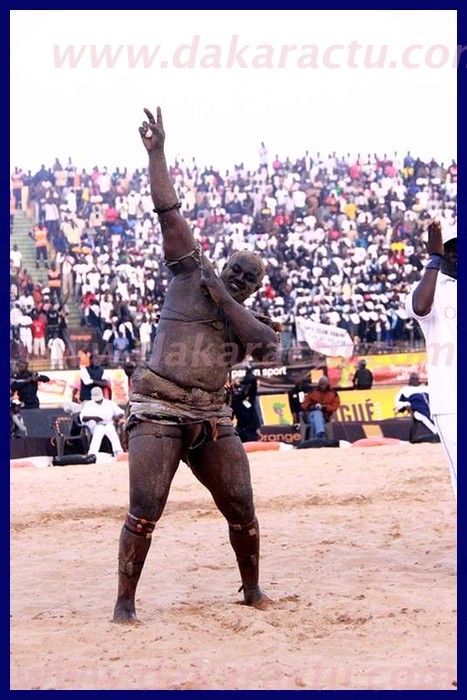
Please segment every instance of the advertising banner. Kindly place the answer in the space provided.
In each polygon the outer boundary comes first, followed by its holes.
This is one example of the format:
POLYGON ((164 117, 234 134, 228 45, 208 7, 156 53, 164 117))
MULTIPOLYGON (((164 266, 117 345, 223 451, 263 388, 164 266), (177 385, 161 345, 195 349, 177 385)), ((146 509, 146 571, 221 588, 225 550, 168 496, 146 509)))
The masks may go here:
POLYGON ((334 415, 335 422, 348 422, 352 421, 369 422, 379 421, 397 417, 394 410, 394 399, 400 387, 393 386, 391 387, 373 388, 369 390, 359 390, 340 392, 341 405, 334 415))
MULTIPOLYGON (((422 383, 427 383, 427 372, 426 368, 427 356, 425 351, 403 353, 368 355, 364 356, 367 368, 373 373, 373 385, 396 384, 407 384, 411 372, 418 372, 422 383)), ((338 388, 352 387, 352 378, 362 357, 352 356, 351 358, 337 357, 326 357, 327 371, 331 386, 338 388)))
POLYGON ((261 411, 262 421, 264 425, 273 426, 293 426, 293 418, 290 409, 287 392, 281 394, 275 394, 259 396, 259 403, 261 411))
MULTIPOLYGON (((49 377, 50 381, 46 383, 39 383, 38 396, 41 407, 54 406, 60 406, 64 403, 72 401, 73 390, 80 387, 79 369, 75 370, 56 370, 42 373, 49 377)), ((128 380, 123 369, 105 369, 105 375, 111 382, 112 399, 119 404, 125 404, 128 400, 128 380)))
MULTIPOLYGON (((297 379, 306 380, 316 384, 325 371, 325 364, 309 362, 302 363, 282 365, 271 367, 265 367, 255 364, 251 365, 253 373, 258 381, 258 388, 260 392, 280 393, 291 388, 297 379)), ((231 370, 230 375, 231 382, 240 382, 245 375, 245 368, 241 367, 231 370)))
MULTIPOLYGON (((414 371, 419 372, 422 382, 426 381, 426 352, 366 356, 367 366, 373 372, 374 382, 372 390, 348 390, 340 392, 342 405, 334 419, 339 421, 377 421, 394 417, 394 398, 399 388, 408 382, 409 374, 414 371)), ((264 393, 258 397, 264 425, 293 425, 287 392, 292 385, 297 374, 315 384, 323 373, 323 368, 310 365, 292 366, 281 365, 276 367, 253 367, 254 374, 258 379, 259 394, 265 390, 274 393, 264 393)), ((73 390, 80 385, 79 370, 53 370, 45 373, 50 377, 49 383, 39 383, 38 397, 41 406, 60 406, 64 403, 72 401, 73 390)), ((332 385, 338 389, 352 386, 351 379, 358 363, 358 358, 352 358, 352 363, 347 362, 343 371, 342 358, 327 358, 328 366, 328 376, 332 385)), ((123 369, 106 369, 105 373, 111 382, 112 398, 121 405, 127 404, 128 398, 128 380, 123 369)), ((231 371, 233 381, 240 381, 245 374, 245 370, 241 368, 231 371)))
MULTIPOLYGON (((394 406, 394 401, 400 387, 393 386, 391 387, 374 388, 370 390, 357 390, 340 392, 341 405, 334 415, 334 422, 358 422, 365 423, 397 418, 401 420, 407 416, 395 415, 394 406)), ((293 421, 287 393, 263 395, 258 397, 262 420, 263 424, 267 426, 293 426, 293 421)))

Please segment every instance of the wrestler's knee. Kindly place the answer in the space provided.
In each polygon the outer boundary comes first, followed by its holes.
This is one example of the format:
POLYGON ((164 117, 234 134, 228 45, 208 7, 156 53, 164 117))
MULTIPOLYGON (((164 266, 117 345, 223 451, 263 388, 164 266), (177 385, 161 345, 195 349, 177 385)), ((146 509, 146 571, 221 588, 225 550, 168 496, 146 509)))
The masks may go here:
POLYGON ((145 519, 156 523, 160 518, 163 512, 166 503, 167 497, 165 493, 161 495, 152 493, 153 494, 148 493, 148 489, 136 489, 133 487, 130 491, 130 502, 129 507, 132 514, 138 518, 145 519))
POLYGON ((128 512, 124 524, 124 528, 129 532, 142 538, 150 539, 156 524, 156 521, 151 520, 137 516, 132 513, 128 512))
POLYGON ((232 534, 243 535, 250 537, 257 537, 259 533, 259 525, 258 520, 256 516, 254 516, 251 521, 244 523, 239 523, 229 522, 229 530, 232 534))
POLYGON ((245 493, 243 498, 233 497, 218 500, 217 504, 220 510, 229 523, 230 524, 238 524, 245 526, 250 523, 255 519, 255 511, 252 494, 250 491, 249 493, 245 493))

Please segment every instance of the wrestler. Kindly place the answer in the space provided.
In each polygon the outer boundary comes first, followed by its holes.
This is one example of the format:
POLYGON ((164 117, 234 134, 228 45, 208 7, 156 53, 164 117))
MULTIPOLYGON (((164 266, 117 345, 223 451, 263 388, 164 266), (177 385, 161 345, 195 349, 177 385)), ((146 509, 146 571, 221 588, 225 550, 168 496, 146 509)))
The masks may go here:
POLYGON ((180 206, 168 172, 164 151, 165 136, 160 107, 156 118, 145 108, 147 119, 138 130, 148 154, 151 194, 162 230, 165 261, 173 276, 166 294, 149 363, 138 367, 133 375, 127 423, 129 459, 129 511, 120 535, 118 573, 118 594, 113 621, 127 623, 136 622, 135 592, 151 542, 151 535, 164 510, 172 480, 182 459, 197 478, 210 492, 217 507, 228 523, 229 538, 237 560, 245 604, 262 610, 272 603, 259 587, 259 562, 260 534, 254 506, 248 458, 234 429, 224 387, 231 367, 250 355, 256 359, 273 360, 277 347, 277 337, 270 321, 254 316, 242 303, 259 288, 265 272, 261 258, 246 251, 238 251, 230 258, 219 276, 196 242, 187 222, 179 212, 180 206))

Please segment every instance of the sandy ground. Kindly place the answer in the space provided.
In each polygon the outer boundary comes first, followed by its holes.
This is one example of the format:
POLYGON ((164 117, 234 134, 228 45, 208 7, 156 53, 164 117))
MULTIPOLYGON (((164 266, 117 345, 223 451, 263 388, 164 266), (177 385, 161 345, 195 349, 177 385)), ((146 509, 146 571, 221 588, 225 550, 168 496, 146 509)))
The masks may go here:
POLYGON ((207 493, 183 463, 177 473, 166 510, 156 530, 138 591, 137 604, 141 625, 124 627, 110 622, 116 589, 116 561, 119 532, 127 507, 128 463, 107 461, 91 466, 11 468, 12 537, 11 542, 11 689, 117 690, 324 690, 447 690, 456 688, 456 508, 441 445, 401 445, 386 447, 294 450, 290 452, 258 452, 250 455, 257 510, 262 532, 261 584, 277 604, 264 613, 241 605, 240 583, 225 524, 207 493))

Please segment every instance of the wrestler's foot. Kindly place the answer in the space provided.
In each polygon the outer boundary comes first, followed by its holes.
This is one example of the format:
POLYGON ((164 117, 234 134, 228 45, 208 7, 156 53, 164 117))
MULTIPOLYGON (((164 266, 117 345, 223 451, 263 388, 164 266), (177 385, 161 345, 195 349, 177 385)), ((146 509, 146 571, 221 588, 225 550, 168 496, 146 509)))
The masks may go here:
POLYGON ((130 599, 118 599, 114 609, 113 622, 117 623, 130 624, 135 624, 139 623, 136 614, 134 600, 130 599))
POLYGON ((259 587, 255 587, 254 589, 248 591, 244 591, 245 604, 256 609, 261 610, 265 610, 274 605, 274 602, 265 594, 261 591, 259 587))

